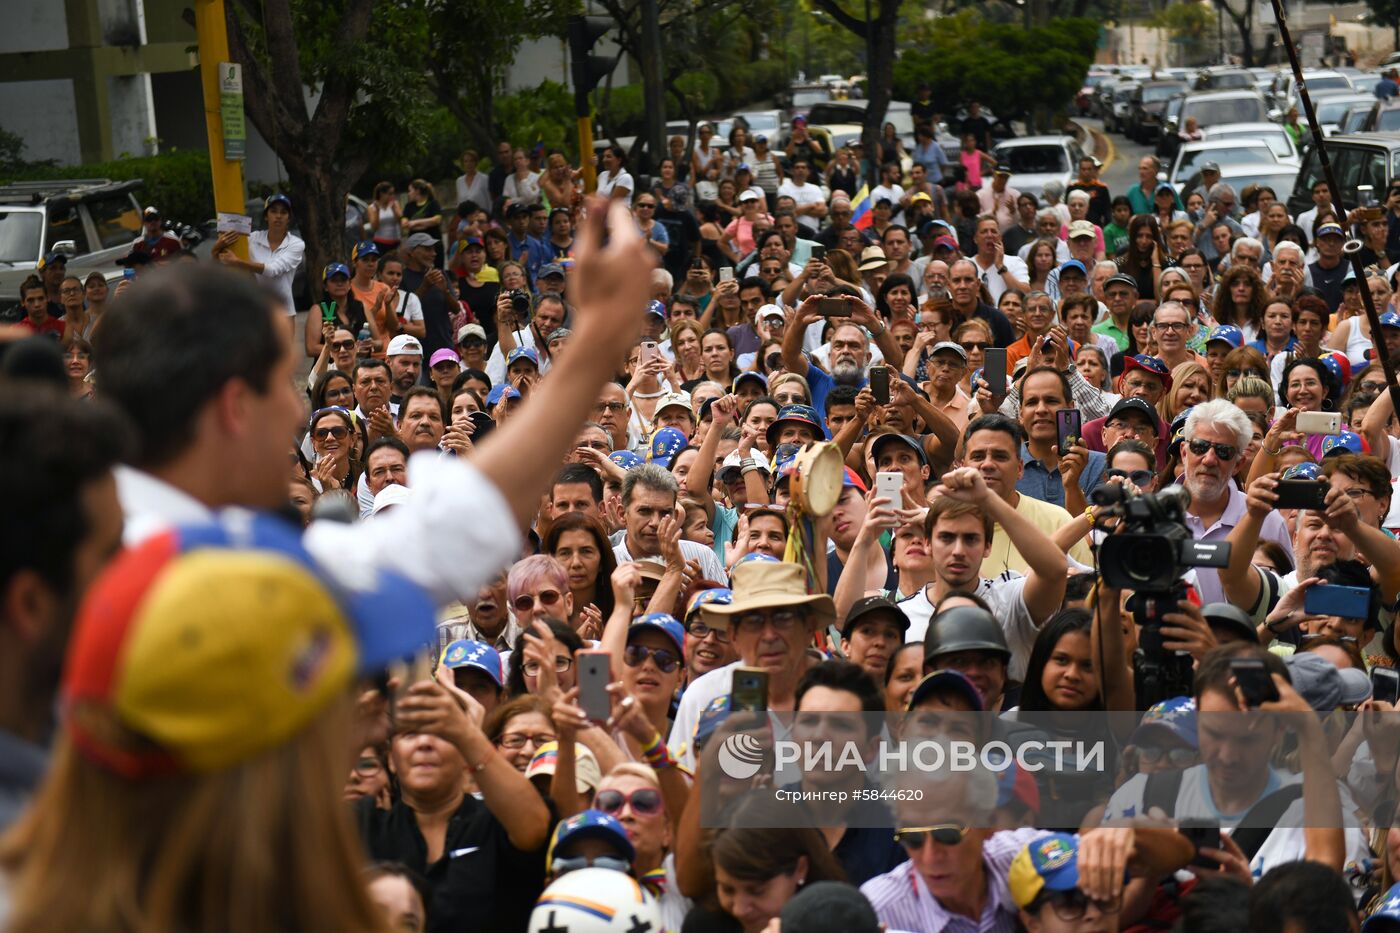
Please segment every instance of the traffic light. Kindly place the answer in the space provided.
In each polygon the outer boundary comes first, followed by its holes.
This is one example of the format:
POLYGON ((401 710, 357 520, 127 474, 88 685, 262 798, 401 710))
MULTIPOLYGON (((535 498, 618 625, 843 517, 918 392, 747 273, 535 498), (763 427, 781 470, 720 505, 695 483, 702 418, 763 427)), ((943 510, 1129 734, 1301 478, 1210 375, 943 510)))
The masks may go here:
POLYGON ((591 54, 590 49, 611 27, 611 19, 604 17, 576 15, 569 18, 568 35, 572 81, 574 86, 576 117, 587 117, 590 111, 588 95, 615 67, 618 58, 591 54))

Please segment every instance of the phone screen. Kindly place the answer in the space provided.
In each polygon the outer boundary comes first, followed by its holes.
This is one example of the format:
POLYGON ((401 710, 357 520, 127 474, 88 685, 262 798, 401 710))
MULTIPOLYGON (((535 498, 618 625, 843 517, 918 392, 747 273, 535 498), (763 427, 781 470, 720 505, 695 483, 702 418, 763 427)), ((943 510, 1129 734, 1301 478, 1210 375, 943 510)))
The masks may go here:
POLYGON ((758 712, 767 710, 768 688, 768 673, 767 669, 745 667, 741 666, 733 669, 730 708, 731 713, 742 711, 758 712))
POLYGON ((1230 668, 1248 709, 1256 709, 1264 702, 1279 700, 1278 691, 1262 661, 1257 658, 1235 658, 1230 661, 1230 668))

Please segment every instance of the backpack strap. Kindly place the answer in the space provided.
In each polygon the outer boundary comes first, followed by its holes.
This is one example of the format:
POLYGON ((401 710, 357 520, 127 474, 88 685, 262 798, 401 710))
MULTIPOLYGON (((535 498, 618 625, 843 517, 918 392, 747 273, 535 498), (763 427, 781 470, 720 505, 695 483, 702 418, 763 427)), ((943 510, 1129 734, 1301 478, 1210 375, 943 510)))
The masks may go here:
POLYGON ((1155 808, 1161 810, 1166 817, 1170 818, 1174 816, 1175 806, 1183 778, 1184 772, 1179 770, 1169 770, 1151 774, 1147 776, 1143 794, 1143 810, 1141 815, 1145 816, 1155 808))
POLYGON ((1302 783, 1284 786, 1256 802, 1241 821, 1244 825, 1230 834, 1231 838, 1241 849, 1247 860, 1252 860, 1287 809, 1303 795, 1302 783))

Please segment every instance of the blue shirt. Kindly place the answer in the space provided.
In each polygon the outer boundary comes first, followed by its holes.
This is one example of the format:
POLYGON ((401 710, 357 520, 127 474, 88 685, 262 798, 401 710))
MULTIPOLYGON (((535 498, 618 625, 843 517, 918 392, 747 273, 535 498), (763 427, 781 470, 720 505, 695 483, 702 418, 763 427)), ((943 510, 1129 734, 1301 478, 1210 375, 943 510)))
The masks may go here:
MULTIPOLYGON (((836 384, 832 376, 814 365, 809 361, 807 371, 805 375, 811 392, 812 400, 812 406, 822 417, 825 425, 825 401, 827 396, 836 384)), ((863 377, 859 384, 854 386, 858 391, 867 384, 867 380, 863 377)))
MULTIPOLYGON (((1262 337, 1254 341, 1249 342, 1247 346, 1257 350, 1267 358, 1270 355, 1266 345, 1266 339, 1262 337)), ((1284 349, 1284 353, 1290 351, 1296 346, 1298 342, 1296 337, 1290 335, 1289 340, 1284 349)))
MULTIPOLYGON (((1027 445, 1023 444, 1021 450, 1021 458, 1023 466, 1023 475, 1017 484, 1017 491, 1032 498, 1065 508, 1065 493, 1062 477, 1058 469, 1051 470, 1030 454, 1027 445)), ((1086 498, 1092 490, 1103 482, 1106 465, 1106 454, 1089 450, 1089 457, 1079 479, 1079 485, 1086 498)))
POLYGON ((936 141, 931 141, 925 145, 916 145, 912 153, 912 161, 925 167, 928 178, 931 182, 938 182, 943 179, 948 163, 946 154, 936 141))
POLYGON ((527 235, 518 239, 512 234, 507 234, 510 255, 512 259, 518 259, 524 253, 526 270, 529 280, 533 284, 541 266, 554 260, 554 250, 548 243, 527 235))

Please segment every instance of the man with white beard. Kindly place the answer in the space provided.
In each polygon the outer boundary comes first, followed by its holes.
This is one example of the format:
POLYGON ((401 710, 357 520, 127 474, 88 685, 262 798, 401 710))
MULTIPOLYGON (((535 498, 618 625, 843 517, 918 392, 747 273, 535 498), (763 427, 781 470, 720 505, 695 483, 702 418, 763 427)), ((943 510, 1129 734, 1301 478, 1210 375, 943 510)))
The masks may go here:
POLYGON ((835 385, 848 385, 858 390, 867 384, 866 372, 872 360, 868 342, 873 341, 886 360, 897 361, 903 359, 903 354, 883 323, 862 299, 851 293, 837 293, 832 295, 812 294, 793 312, 783 336, 783 366, 786 371, 804 374, 811 390, 811 404, 818 411, 825 411, 825 398, 835 385), (845 300, 849 313, 847 321, 833 325, 829 339, 830 373, 826 372, 809 362, 803 354, 803 336, 808 326, 824 318, 837 316, 823 314, 822 302, 831 298, 845 300))
MULTIPOLYGON (((1232 477, 1241 455, 1253 436, 1253 427, 1244 413, 1230 401, 1215 399, 1192 407, 1186 423, 1182 451, 1185 469, 1185 485, 1191 497, 1185 518, 1186 526, 1197 540, 1225 540, 1246 512, 1246 494, 1233 483, 1232 477)), ((1200 568, 1195 571, 1197 588, 1203 604, 1226 601, 1217 569, 1200 568)), ((1259 540, 1276 542, 1289 554, 1293 548, 1283 516, 1275 510, 1263 522, 1259 540)))

